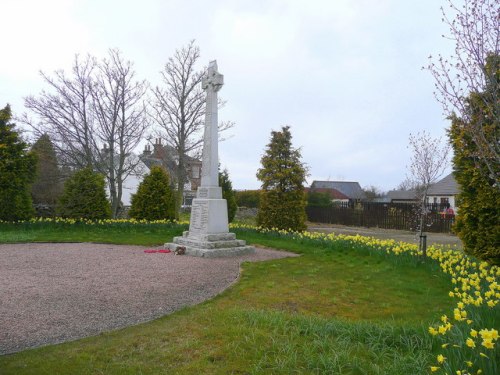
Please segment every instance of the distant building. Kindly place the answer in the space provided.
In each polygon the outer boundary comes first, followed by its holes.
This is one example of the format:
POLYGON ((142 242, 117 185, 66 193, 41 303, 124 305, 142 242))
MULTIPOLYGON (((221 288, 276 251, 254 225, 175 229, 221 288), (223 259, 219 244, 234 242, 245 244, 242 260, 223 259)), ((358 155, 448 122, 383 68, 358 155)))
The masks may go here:
POLYGON ((456 198, 459 193, 459 186, 454 177, 452 173, 441 179, 441 180, 430 186, 428 191, 427 198, 427 204, 433 204, 438 205, 441 207, 446 207, 449 205, 456 212, 457 209, 456 204, 456 198))
POLYGON ((342 203, 348 203, 350 200, 350 198, 336 189, 320 188, 314 188, 310 187, 312 188, 305 188, 306 193, 318 193, 327 194, 330 198, 331 202, 342 203))
MULTIPOLYGON (((431 185, 428 190, 426 204, 434 206, 436 210, 440 210, 449 206, 456 212, 456 197, 459 192, 459 187, 452 173, 450 174, 439 181, 431 185)), ((386 193, 391 203, 414 203, 418 202, 416 190, 393 190, 386 193)))
POLYGON ((387 197, 390 203, 414 203, 418 202, 416 190, 392 190, 387 193, 387 197))
POLYGON ((312 191, 318 191, 319 188, 324 192, 329 192, 334 195, 341 192, 343 199, 347 199, 350 201, 357 201, 364 200, 366 197, 364 192, 358 182, 340 181, 316 181, 316 180, 312 182, 310 189, 312 191))
MULTIPOLYGON (((168 171, 173 187, 174 185, 179 158, 177 152, 174 147, 167 145, 163 145, 160 138, 156 139, 152 150, 150 145, 146 145, 144 150, 140 158, 149 170, 152 166, 157 165, 164 167, 168 171)), ((201 183, 201 171, 202 161, 198 159, 188 156, 186 156, 185 165, 186 163, 187 181, 184 187, 184 192, 182 205, 186 206, 190 206, 194 197, 196 196, 196 191, 201 183)))

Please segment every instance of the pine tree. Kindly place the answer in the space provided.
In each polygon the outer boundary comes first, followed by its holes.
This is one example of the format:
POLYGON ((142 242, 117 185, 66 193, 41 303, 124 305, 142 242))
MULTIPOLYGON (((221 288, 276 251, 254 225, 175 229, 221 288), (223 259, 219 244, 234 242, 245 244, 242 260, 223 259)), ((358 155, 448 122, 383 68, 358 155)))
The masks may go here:
POLYGON ((461 118, 453 117, 450 136, 454 152, 453 164, 455 177, 460 187, 460 193, 458 197, 458 209, 455 227, 455 231, 462 241, 466 252, 476 257, 494 264, 500 264, 500 196, 500 187, 495 184, 495 175, 499 174, 499 164, 494 162, 493 154, 489 170, 478 158, 477 144, 470 129, 479 126, 484 127, 481 131, 485 136, 484 141, 494 144, 498 139, 500 132, 500 124, 498 115, 495 115, 495 109, 485 104, 494 102, 489 97, 485 100, 482 96, 494 96, 498 98, 499 92, 492 88, 497 87, 500 79, 500 58, 490 57, 487 67, 490 71, 490 77, 498 82, 488 86, 489 91, 482 93, 472 93, 468 99, 468 103, 470 114, 469 118, 473 121, 477 121, 477 124, 466 124, 461 118), (491 173, 490 168, 496 168, 495 173, 491 173))
POLYGON ((36 171, 36 156, 27 150, 28 146, 25 142, 23 142, 15 128, 15 124, 10 123, 11 115, 11 110, 8 104, 4 109, 0 110, 0 220, 9 221, 25 220, 31 218, 34 214, 30 192, 30 185, 34 179, 36 171))
POLYGON ((79 219, 87 219, 94 220, 111 218, 111 207, 106 195, 104 176, 95 172, 90 168, 85 168, 73 174, 64 184, 64 190, 59 202, 57 209, 58 215, 63 217, 79 219))
POLYGON ((62 192, 61 174, 58 166, 58 162, 53 144, 48 135, 44 134, 38 139, 32 147, 32 152, 36 154, 38 158, 37 167, 37 175, 31 189, 31 193, 34 204, 47 204, 52 206, 55 205, 62 192))
POLYGON ((228 222, 232 222, 236 214, 237 208, 235 193, 232 187, 232 183, 229 178, 229 175, 227 169, 225 169, 221 172, 219 172, 219 184, 222 189, 222 196, 224 200, 225 198, 227 202, 228 216, 228 222))
POLYGON ((257 219, 258 225, 268 228, 275 228, 288 230, 301 231, 306 229, 305 221, 306 217, 305 211, 306 199, 303 185, 305 181, 307 171, 305 166, 301 161, 301 151, 292 147, 292 137, 289 126, 284 126, 281 131, 272 131, 271 139, 261 160, 262 166, 257 173, 257 177, 262 183, 262 188, 257 219))
POLYGON ((158 220, 166 219, 169 220, 174 220, 176 215, 174 195, 170 187, 169 176, 167 172, 162 168, 158 166, 153 166, 148 174, 144 178, 139 186, 136 194, 132 195, 131 208, 129 214, 133 219, 158 220))

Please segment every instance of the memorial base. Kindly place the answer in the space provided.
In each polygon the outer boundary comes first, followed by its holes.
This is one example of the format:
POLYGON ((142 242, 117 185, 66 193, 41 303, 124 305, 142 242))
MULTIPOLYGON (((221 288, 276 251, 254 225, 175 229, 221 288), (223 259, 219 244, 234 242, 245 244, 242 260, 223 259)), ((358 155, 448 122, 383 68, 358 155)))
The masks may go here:
POLYGON ((173 251, 179 246, 185 247, 185 253, 186 255, 210 258, 221 257, 227 257, 236 256, 254 253, 256 249, 252 246, 247 246, 245 240, 237 240, 235 233, 205 234, 207 235, 191 235, 189 231, 184 232, 182 237, 174 237, 173 242, 165 244, 165 247, 173 251))
MULTIPOLYGON (((186 255, 202 257, 226 257, 255 253, 255 248, 251 246, 247 246, 245 240, 237 240, 235 233, 229 233, 228 227, 227 210, 227 203, 225 199, 195 198, 193 202, 191 211, 190 230, 183 233, 183 236, 175 237, 172 243, 166 243, 164 247, 174 251, 180 246, 184 247, 186 255)), ((198 198, 200 195, 209 196, 221 196, 220 187, 209 190, 206 188, 198 190, 198 198)))

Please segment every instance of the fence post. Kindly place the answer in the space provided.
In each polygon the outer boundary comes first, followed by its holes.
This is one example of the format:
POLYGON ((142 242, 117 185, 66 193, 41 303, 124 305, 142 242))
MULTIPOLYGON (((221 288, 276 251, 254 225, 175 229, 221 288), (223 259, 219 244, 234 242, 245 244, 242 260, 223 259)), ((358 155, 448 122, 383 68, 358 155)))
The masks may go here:
POLYGON ((421 250, 423 254, 426 254, 427 246, 427 235, 424 233, 423 232, 420 236, 420 240, 419 244, 420 250, 421 250))

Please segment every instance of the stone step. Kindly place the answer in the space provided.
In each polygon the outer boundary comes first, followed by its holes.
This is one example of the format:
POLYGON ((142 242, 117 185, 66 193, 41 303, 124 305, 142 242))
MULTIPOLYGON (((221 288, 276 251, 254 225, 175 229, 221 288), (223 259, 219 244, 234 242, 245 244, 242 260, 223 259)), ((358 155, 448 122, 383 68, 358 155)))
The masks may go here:
POLYGON ((236 239, 236 235, 237 234, 228 232, 228 233, 215 233, 210 234, 202 233, 197 233, 186 231, 183 232, 183 237, 186 238, 188 237, 191 238, 201 241, 209 242, 214 241, 227 241, 234 240, 236 239))
POLYGON ((242 255, 251 254, 255 253, 255 248, 252 246, 239 246, 241 247, 218 249, 203 249, 191 247, 186 247, 186 255, 193 256, 209 258, 229 257, 242 255))
POLYGON ((191 247, 196 248, 212 249, 231 248, 240 247, 246 245, 246 241, 242 240, 215 241, 199 241, 195 239, 187 237, 174 237, 173 243, 179 246, 191 247))

